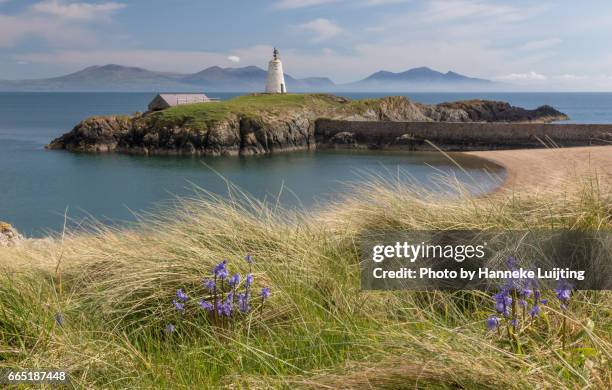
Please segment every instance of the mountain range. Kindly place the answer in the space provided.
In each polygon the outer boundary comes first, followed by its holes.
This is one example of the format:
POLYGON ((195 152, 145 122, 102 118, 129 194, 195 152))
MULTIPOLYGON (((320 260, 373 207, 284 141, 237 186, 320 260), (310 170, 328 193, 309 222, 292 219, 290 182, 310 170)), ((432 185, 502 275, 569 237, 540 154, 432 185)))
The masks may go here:
MULTIPOLYGON (((190 74, 151 71, 142 68, 110 64, 102 66, 91 66, 80 71, 63 76, 44 79, 4 81, 0 80, 0 91, 110 91, 129 92, 133 91, 152 92, 180 92, 202 91, 225 92, 254 92, 263 90, 267 75, 265 70, 255 66, 249 66, 237 68, 224 68, 213 66, 196 73, 190 74)), ((314 77, 297 79, 285 73, 285 81, 290 92, 377 91, 416 91, 491 90, 500 84, 488 80, 468 77, 451 71, 443 73, 424 67, 420 67, 397 73, 386 71, 379 71, 363 79, 352 83, 338 84, 326 77, 314 77)))

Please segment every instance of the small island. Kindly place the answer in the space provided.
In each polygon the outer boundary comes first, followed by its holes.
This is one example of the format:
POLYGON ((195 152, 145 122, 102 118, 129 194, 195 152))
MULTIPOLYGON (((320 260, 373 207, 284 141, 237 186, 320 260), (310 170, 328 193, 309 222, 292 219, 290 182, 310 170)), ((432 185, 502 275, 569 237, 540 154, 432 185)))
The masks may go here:
MULTIPOLYGON (((373 145, 361 145, 344 131, 329 132, 318 128, 317 123, 328 121, 372 122, 481 123, 499 122, 510 123, 544 123, 569 119, 566 115, 549 106, 544 106, 531 110, 516 107, 504 102, 481 100, 475 100, 429 105, 414 102, 402 96, 393 96, 375 99, 353 100, 328 94, 284 94, 250 94, 219 102, 210 102, 180 105, 163 110, 130 116, 100 116, 88 118, 75 126, 71 131, 52 141, 46 148, 90 153, 111 152, 152 155, 251 155, 296 150, 308 150, 328 146, 343 146, 368 147, 373 145)), ((386 144, 403 145, 406 138, 411 138, 410 134, 403 134, 390 140, 382 139, 386 144)), ((376 126, 371 126, 370 132, 376 137, 377 131, 376 126)))

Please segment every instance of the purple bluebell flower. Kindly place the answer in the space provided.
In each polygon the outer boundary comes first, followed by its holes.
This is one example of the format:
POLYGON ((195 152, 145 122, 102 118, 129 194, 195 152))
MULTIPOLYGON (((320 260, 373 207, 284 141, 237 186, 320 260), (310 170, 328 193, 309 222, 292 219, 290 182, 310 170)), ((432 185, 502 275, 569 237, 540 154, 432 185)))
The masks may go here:
POLYGON ((495 301, 495 308, 497 312, 503 314, 506 318, 509 314, 509 307, 512 303, 512 298, 508 295, 508 290, 505 289, 496 294, 492 296, 495 301))
POLYGON ((220 317, 223 313, 223 302, 219 301, 216 304, 217 315, 218 314, 220 317))
POLYGON ((223 271, 227 274, 226 266, 227 264, 227 260, 223 260, 222 262, 216 265, 213 269, 213 273, 217 276, 219 276, 219 273, 223 271))
POLYGON ((183 312, 185 310, 184 306, 185 305, 180 302, 176 300, 173 300, 173 304, 176 310, 180 312, 183 312))
POLYGON ((564 311, 566 309, 570 299, 572 291, 572 285, 564 280, 560 280, 558 286, 555 290, 556 295, 557 299, 561 302, 561 307, 564 311))
POLYGON ((548 299, 542 298, 541 297, 541 291, 539 290, 534 290, 534 299, 535 305, 541 304, 545 305, 548 303, 548 299))
POLYGON ((526 298, 529 298, 532 294, 533 292, 534 291, 528 288, 523 288, 521 292, 521 295, 526 298))
POLYGON ((205 300, 203 299, 202 298, 199 302, 199 306, 203 309, 209 311, 207 312, 211 312, 213 309, 213 305, 205 300))
POLYGON ((226 317, 230 317, 232 313, 233 309, 231 303, 226 301, 225 303, 221 304, 221 310, 222 314, 226 316, 226 317))
POLYGON ((228 274, 228 270, 225 268, 221 269, 220 269, 216 274, 217 277, 222 280, 226 278, 227 278, 228 274))
POLYGON ((230 286, 235 288, 240 282, 240 274, 237 273, 233 275, 232 276, 228 281, 228 283, 230 286))
POLYGON ((55 322, 58 326, 63 327, 64 323, 64 318, 62 314, 63 313, 57 312, 54 317, 55 321, 55 322))
POLYGON ((179 301, 184 302, 188 300, 190 298, 184 293, 183 289, 178 289, 176 293, 176 295, 179 301))
POLYGON ((559 300, 563 302, 565 302, 569 300, 571 295, 571 290, 563 288, 564 289, 558 289, 554 291, 556 291, 556 295, 559 300))
POLYGON ((268 287, 263 287, 261 291, 261 294, 262 300, 269 298, 270 294, 270 288, 268 287))
POLYGON ((249 254, 248 253, 245 257, 246 262, 249 264, 253 264, 254 262, 254 261, 253 257, 249 254))
POLYGON ((500 323, 500 319, 498 317, 494 316, 490 316, 486 321, 486 325, 489 330, 494 330, 498 327, 500 323))
POLYGON ((204 287, 211 292, 214 292, 215 290, 216 285, 214 281, 215 280, 207 279, 203 281, 203 283, 204 287))
POLYGON ((247 274, 245 280, 245 285, 246 287, 250 287, 252 285, 254 278, 252 274, 247 274))
POLYGON ((532 319, 539 315, 541 310, 539 305, 535 305, 529 310, 529 314, 532 318, 532 319))
POLYGON ((511 320, 510 323, 513 327, 517 327, 519 324, 519 320, 516 318, 515 318, 511 320))
POLYGON ((524 307, 525 308, 526 308, 528 304, 526 300, 522 299, 521 298, 518 302, 520 306, 524 307))
POLYGON ((244 293, 238 293, 237 298, 239 309, 242 313, 247 313, 250 309, 249 302, 248 304, 249 298, 248 294, 244 293))
POLYGON ((169 324, 166 325, 165 330, 166 333, 169 334, 173 333, 175 330, 176 329, 174 325, 169 323, 169 324))

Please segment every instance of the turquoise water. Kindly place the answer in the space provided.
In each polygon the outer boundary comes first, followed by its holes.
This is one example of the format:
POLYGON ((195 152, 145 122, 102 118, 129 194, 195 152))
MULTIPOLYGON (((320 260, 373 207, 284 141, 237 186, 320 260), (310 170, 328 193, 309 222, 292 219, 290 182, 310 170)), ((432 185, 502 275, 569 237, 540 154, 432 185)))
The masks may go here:
MULTIPOLYGON (((281 192, 280 200, 285 206, 310 208, 334 199, 347 190, 347 182, 361 182, 369 174, 383 175, 391 179, 415 180, 422 185, 432 186, 436 180, 431 177, 441 172, 456 175, 461 181, 478 183, 483 190, 494 188, 494 182, 478 165, 468 161, 462 161, 468 168, 468 175, 458 170, 444 157, 436 153, 303 152, 280 154, 271 156, 200 158, 149 157, 116 155, 90 155, 44 150, 44 145, 87 116, 142 111, 155 94, 139 93, 0 93, 0 220, 8 221, 28 235, 39 236, 62 228, 66 209, 72 226, 90 217, 108 224, 118 224, 134 220, 134 212, 160 207, 175 196, 192 196, 194 185, 218 194, 227 194, 227 179, 254 196, 274 201, 281 192)), ((410 98, 428 103, 477 97, 493 98, 528 107, 544 104, 550 104, 567 113, 576 121, 587 122, 612 123, 612 94, 413 94, 410 98)), ((209 93, 213 97, 227 98, 234 95, 209 93)), ((349 94, 353 97, 377 96, 375 94, 349 94)))

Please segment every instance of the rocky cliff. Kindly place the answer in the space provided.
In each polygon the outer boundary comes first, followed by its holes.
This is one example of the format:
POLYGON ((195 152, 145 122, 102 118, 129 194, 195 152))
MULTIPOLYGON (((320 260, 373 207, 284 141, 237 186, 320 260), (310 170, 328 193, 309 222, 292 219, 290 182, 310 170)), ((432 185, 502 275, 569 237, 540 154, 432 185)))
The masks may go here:
POLYGON ((0 221, 0 247, 8 247, 15 246, 24 240, 23 236, 13 227, 10 224, 0 221))
POLYGON ((224 102, 204 103, 174 107, 160 112, 147 113, 130 117, 120 116, 92 117, 81 122, 69 132, 51 142, 47 148, 83 152, 114 152, 148 154, 185 155, 247 155, 289 150, 311 149, 315 147, 315 123, 318 118, 358 121, 481 122, 545 122, 568 119, 566 115, 546 105, 535 110, 526 110, 502 102, 475 100, 434 105, 415 103, 404 97, 386 97, 381 99, 351 100, 327 94, 272 95, 255 94, 235 98, 224 102))

